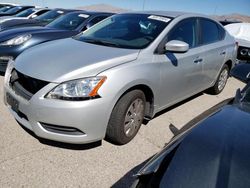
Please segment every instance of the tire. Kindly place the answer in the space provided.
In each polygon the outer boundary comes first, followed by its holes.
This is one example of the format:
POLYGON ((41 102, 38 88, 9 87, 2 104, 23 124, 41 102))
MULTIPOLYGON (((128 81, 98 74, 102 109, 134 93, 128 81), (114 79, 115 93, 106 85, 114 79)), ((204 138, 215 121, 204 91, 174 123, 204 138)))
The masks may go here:
POLYGON ((112 143, 119 145, 123 145, 131 141, 135 136, 139 130, 141 125, 142 124, 145 113, 145 107, 146 99, 144 93, 140 90, 134 90, 127 93, 119 99, 119 100, 112 111, 107 128, 106 135, 106 140, 107 140, 112 143))
POLYGON ((227 82, 227 80, 229 76, 229 69, 228 65, 224 64, 224 65, 221 70, 219 75, 215 83, 215 85, 207 90, 207 93, 214 95, 216 95, 222 92, 225 87, 225 86, 227 82))

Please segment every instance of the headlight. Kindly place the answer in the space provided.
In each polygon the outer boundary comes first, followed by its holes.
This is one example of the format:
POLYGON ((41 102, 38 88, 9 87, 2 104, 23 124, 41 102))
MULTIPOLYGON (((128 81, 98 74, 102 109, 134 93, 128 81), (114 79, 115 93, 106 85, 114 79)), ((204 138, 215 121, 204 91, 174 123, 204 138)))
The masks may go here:
POLYGON ((95 77, 82 79, 70 81, 66 82, 61 84, 56 87, 45 96, 47 98, 52 99, 71 100, 86 100, 84 99, 99 97, 98 92, 99 89, 102 85, 105 82, 106 78, 105 76, 101 76, 99 77, 95 77))
POLYGON ((22 44, 29 40, 32 36, 31 34, 26 34, 28 35, 24 35, 18 36, 16 37, 1 43, 0 44, 2 46, 14 46, 22 44))

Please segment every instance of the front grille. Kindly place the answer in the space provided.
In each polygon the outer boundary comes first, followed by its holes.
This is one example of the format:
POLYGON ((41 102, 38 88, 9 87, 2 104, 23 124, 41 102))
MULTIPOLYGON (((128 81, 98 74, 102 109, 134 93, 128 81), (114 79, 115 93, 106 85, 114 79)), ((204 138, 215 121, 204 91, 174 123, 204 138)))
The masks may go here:
POLYGON ((68 127, 64 126, 55 125, 44 123, 40 123, 44 129, 45 129, 50 132, 58 133, 59 134, 73 135, 77 136, 75 135, 85 135, 85 133, 76 128, 72 127, 68 127))
POLYGON ((16 94, 28 100, 30 100, 33 95, 49 83, 45 81, 36 79, 25 75, 21 73, 14 69, 11 74, 9 85, 14 90, 16 94))

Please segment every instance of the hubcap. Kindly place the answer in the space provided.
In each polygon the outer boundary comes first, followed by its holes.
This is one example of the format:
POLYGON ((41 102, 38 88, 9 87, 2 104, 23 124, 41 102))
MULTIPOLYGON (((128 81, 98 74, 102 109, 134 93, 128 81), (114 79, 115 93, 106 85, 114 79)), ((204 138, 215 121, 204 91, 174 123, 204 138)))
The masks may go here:
POLYGON ((219 91, 223 90, 224 86, 225 87, 228 77, 228 73, 227 69, 224 69, 221 73, 219 79, 218 85, 218 89, 219 91))
POLYGON ((137 98, 137 99, 133 101, 129 107, 125 116, 124 127, 124 131, 126 135, 127 136, 129 137, 133 135, 137 130, 140 126, 143 120, 144 113, 144 103, 142 99, 137 98))

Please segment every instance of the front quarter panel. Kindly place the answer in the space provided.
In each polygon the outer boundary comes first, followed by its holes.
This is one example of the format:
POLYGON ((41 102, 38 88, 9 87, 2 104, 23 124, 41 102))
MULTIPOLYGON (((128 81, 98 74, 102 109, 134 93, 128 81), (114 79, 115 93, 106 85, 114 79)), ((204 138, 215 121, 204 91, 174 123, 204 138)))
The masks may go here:
POLYGON ((111 99, 110 108, 111 110, 122 95, 132 88, 137 86, 142 85, 149 87, 152 91, 155 99, 154 104, 154 108, 157 108, 157 97, 159 94, 158 90, 160 82, 160 72, 159 74, 160 67, 154 63, 152 63, 151 59, 144 58, 142 59, 138 58, 137 60, 115 67, 100 73, 99 76, 107 76, 107 79, 103 85, 98 92, 101 97, 111 99))

